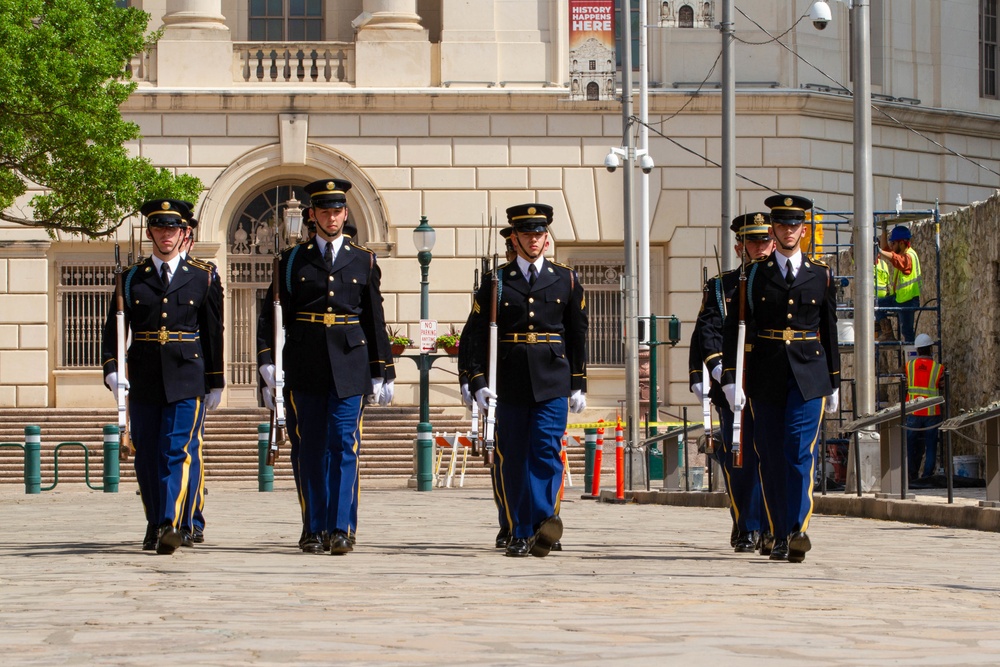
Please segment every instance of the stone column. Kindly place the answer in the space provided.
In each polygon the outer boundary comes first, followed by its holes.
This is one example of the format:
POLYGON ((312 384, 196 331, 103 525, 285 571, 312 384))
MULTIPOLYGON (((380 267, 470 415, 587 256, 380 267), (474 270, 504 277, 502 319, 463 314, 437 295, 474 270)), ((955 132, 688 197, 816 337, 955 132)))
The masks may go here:
POLYGON ((167 0, 163 21, 163 35, 156 47, 156 84, 161 87, 230 87, 233 83, 233 49, 230 32, 221 11, 221 0, 167 0))
POLYGON ((495 85, 499 79, 499 58, 495 16, 493 2, 469 2, 465 0, 442 0, 441 67, 441 83, 490 83, 495 85))
POLYGON ((416 0, 364 0, 362 14, 351 23, 357 32, 355 59, 356 87, 427 87, 431 85, 431 47, 427 31, 420 25, 420 17, 416 10, 416 0))

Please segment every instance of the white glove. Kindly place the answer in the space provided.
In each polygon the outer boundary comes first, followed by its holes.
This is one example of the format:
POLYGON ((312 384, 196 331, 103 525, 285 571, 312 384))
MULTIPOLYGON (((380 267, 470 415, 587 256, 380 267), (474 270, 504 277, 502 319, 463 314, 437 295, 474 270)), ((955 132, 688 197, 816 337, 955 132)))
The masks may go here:
POLYGON ((740 393, 738 406, 736 399, 736 394, 737 388, 735 384, 728 384, 723 386, 723 390, 727 400, 731 409, 735 412, 737 408, 741 409, 745 406, 746 398, 742 391, 740 393))
POLYGON ((483 415, 487 412, 489 406, 489 402, 491 399, 495 400, 498 396, 486 386, 476 391, 475 398, 483 415))
POLYGON ((274 411, 275 409, 274 390, 270 388, 266 387, 262 390, 262 396, 265 407, 270 411, 274 411))
POLYGON ((570 412, 575 414, 583 411, 586 407, 586 396, 580 389, 574 390, 569 398, 569 408, 570 412))
POLYGON ((383 391, 384 380, 381 376, 376 378, 372 378, 372 390, 370 396, 369 402, 373 404, 380 403, 383 391))
POLYGON ((461 390, 462 398, 465 405, 471 409, 473 405, 474 399, 469 388, 468 383, 462 383, 460 386, 461 390))
MULTIPOLYGON (((118 383, 119 381, 117 372, 111 372, 105 378, 105 384, 113 393, 116 404, 119 399, 118 393, 119 389, 118 383)), ((121 381, 127 393, 130 388, 130 385, 127 378, 125 378, 121 381)))
POLYGON ((275 388, 275 382, 276 370, 274 364, 267 364, 259 367, 259 372, 267 387, 272 389, 275 388))
POLYGON ((717 382, 721 383, 722 369, 722 364, 717 364, 711 371, 711 377, 717 382))
POLYGON ((699 403, 703 402, 704 399, 703 386, 701 382, 697 382, 692 385, 691 388, 692 391, 696 396, 699 403))
POLYGON ((824 412, 831 415, 837 412, 839 405, 839 388, 836 388, 831 395, 827 396, 824 412))
POLYGON ((206 409, 210 411, 213 411, 218 408, 221 403, 222 393, 222 388, 213 388, 205 397, 204 401, 206 409))
POLYGON ((383 385, 380 398, 378 402, 380 406, 388 406, 392 401, 394 394, 394 381, 392 379, 383 385))

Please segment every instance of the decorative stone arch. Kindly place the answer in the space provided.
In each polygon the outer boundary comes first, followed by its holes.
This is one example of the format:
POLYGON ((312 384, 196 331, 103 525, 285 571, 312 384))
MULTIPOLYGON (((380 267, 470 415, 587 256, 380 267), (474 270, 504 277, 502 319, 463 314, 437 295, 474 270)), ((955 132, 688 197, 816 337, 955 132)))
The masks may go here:
POLYGON ((365 229, 366 245, 380 254, 391 251, 392 245, 389 241, 389 218, 378 191, 369 177, 346 156, 331 147, 308 143, 306 151, 306 163, 301 165, 282 164, 280 144, 272 144, 251 151, 234 161, 216 180, 203 197, 199 216, 199 241, 225 246, 230 222, 240 211, 240 207, 263 185, 280 180, 300 180, 308 182, 328 177, 346 178, 353 186, 347 197, 352 219, 359 229, 365 229))

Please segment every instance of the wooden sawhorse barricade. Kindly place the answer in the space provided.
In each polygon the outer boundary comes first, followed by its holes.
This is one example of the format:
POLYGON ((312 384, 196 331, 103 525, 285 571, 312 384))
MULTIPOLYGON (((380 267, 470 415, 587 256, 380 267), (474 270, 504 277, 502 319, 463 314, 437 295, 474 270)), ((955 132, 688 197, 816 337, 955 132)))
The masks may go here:
MULTIPOLYGON (((1000 506, 1000 452, 998 448, 1000 444, 1000 403, 995 403, 985 408, 953 417, 944 421, 940 427, 940 431, 947 433, 975 424, 985 422, 985 466, 984 475, 986 483, 986 501, 980 501, 980 506, 989 507, 995 507, 1000 506)), ((948 490, 950 503, 952 500, 951 478, 953 474, 952 469, 951 452, 949 446, 946 461, 948 469, 949 485, 948 490)))
MULTIPOLYGON (((939 396, 905 402, 905 414, 901 404, 896 404, 870 415, 864 415, 844 425, 843 429, 846 433, 854 435, 861 430, 877 427, 880 439, 880 449, 881 495, 895 495, 903 499, 914 496, 907 496, 906 492, 905 473, 906 441, 904 427, 905 417, 916 411, 935 406, 945 402, 944 397, 939 396)), ((859 465, 859 452, 857 452, 857 438, 853 438, 855 445, 852 449, 855 465, 859 465)), ((860 474, 855 474, 856 482, 860 486, 860 474)))

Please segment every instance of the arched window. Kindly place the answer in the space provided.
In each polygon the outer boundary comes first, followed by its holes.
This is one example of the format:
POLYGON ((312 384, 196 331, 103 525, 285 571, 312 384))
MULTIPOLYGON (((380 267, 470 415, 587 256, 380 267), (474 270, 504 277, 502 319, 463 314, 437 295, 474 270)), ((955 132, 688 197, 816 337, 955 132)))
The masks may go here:
POLYGON ((689 5, 682 5, 678 11, 678 26, 681 28, 694 28, 694 9, 689 5))

